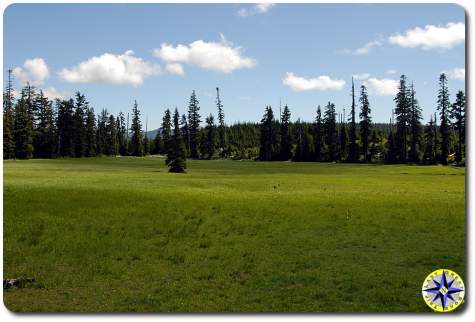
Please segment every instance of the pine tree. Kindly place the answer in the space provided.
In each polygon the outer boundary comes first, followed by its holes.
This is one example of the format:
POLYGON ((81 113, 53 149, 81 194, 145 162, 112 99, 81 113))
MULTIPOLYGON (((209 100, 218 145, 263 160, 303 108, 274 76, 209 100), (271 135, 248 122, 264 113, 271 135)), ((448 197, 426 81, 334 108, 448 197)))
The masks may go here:
POLYGON ((199 102, 197 98, 194 89, 189 101, 188 116, 189 129, 190 141, 190 158, 199 158, 199 153, 198 149, 199 147, 199 136, 198 138, 199 132, 200 119, 199 110, 199 102))
POLYGON ((57 143, 56 142, 56 132, 53 108, 52 107, 52 102, 45 97, 42 90, 34 100, 36 114, 37 124, 36 134, 34 140, 34 157, 41 158, 51 158, 55 156, 57 143))
POLYGON ((260 128, 261 129, 260 140, 259 159, 262 161, 270 161, 275 159, 278 154, 278 142, 276 124, 271 106, 266 106, 265 113, 261 121, 260 128))
POLYGON ((58 142, 58 146, 57 150, 60 156, 65 157, 70 157, 74 156, 75 149, 74 148, 74 122, 73 118, 74 108, 74 101, 71 99, 67 100, 56 100, 57 120, 58 142))
MULTIPOLYGON (((334 103, 328 102, 324 114, 324 119, 323 117, 325 136, 325 142, 328 147, 328 155, 327 159, 332 162, 336 161, 337 153, 336 147, 337 145, 337 136, 336 119, 336 115, 334 103)), ((350 143, 351 145, 351 140, 350 143)))
POLYGON ((405 75, 401 75, 398 92, 394 100, 396 103, 396 107, 394 111, 396 118, 396 132, 395 143, 397 147, 397 161, 404 164, 407 160, 407 136, 410 117, 410 98, 409 92, 407 88, 405 75))
POLYGON ((280 129, 280 160, 286 161, 292 158, 292 139, 290 131, 290 119, 291 115, 290 110, 286 104, 281 116, 280 129))
POLYGON ((142 127, 140 119, 140 111, 139 111, 137 102, 135 100, 132 112, 132 120, 131 129, 132 135, 131 139, 132 153, 133 156, 144 156, 143 137, 142 127))
POLYGON ((119 154, 123 156, 124 156, 128 154, 127 147, 127 130, 126 126, 125 117, 123 113, 119 111, 116 122, 117 122, 117 137, 119 149, 119 154))
POLYGON ((440 158, 439 150, 439 145, 440 145, 438 132, 437 119, 437 113, 434 113, 434 120, 433 118, 434 124, 434 146, 433 146, 435 157, 435 163, 437 163, 438 162, 440 158))
POLYGON ((296 148, 293 160, 299 162, 304 161, 305 156, 304 155, 304 148, 305 150, 304 144, 305 146, 304 137, 305 135, 303 126, 299 118, 295 124, 296 128, 296 148))
POLYGON ((370 162, 376 158, 379 154, 381 152, 380 145, 380 141, 377 133, 375 129, 374 131, 373 129, 370 141, 371 142, 370 144, 369 159, 366 161, 370 162))
POLYGON ((225 158, 227 154, 226 143, 226 134, 225 117, 223 109, 223 105, 219 94, 219 88, 217 87, 216 89, 217 93, 217 97, 216 102, 218 110, 218 122, 219 144, 219 148, 221 157, 225 158))
POLYGON ((175 109, 173 120, 174 127, 173 128, 173 133, 168 149, 166 163, 169 168, 169 172, 181 173, 185 172, 186 166, 185 146, 182 138, 181 133, 179 121, 180 117, 177 109, 175 109))
POLYGON ((118 154, 118 150, 119 148, 118 144, 117 131, 117 122, 114 116, 114 115, 111 114, 108 119, 107 123, 106 124, 106 154, 110 156, 114 156, 118 154))
POLYGON ((411 161, 415 163, 419 162, 419 148, 420 142, 421 126, 422 112, 417 100, 415 97, 415 92, 413 84, 411 84, 410 95, 409 99, 410 101, 410 117, 411 139, 411 161))
POLYGON ((425 143, 424 158, 423 156, 424 162, 425 163, 430 164, 434 164, 437 162, 436 143, 436 128, 434 119, 433 119, 431 115, 429 123, 425 128, 425 132, 424 137, 425 143))
POLYGON ((14 107, 13 101, 14 103, 13 90, 11 76, 12 70, 8 69, 8 81, 6 89, 3 96, 3 159, 11 159, 15 157, 15 148, 14 131, 15 115, 13 105, 14 107))
POLYGON ((188 122, 185 114, 183 114, 181 118, 180 125, 182 137, 184 141, 185 145, 185 155, 188 157, 190 153, 190 148, 189 141, 190 143, 189 129, 188 122))
POLYGON ((144 151, 144 155, 149 155, 150 153, 150 143, 148 135, 148 120, 146 117, 146 125, 145 130, 143 143, 144 151))
POLYGON ((171 121, 171 113, 169 109, 165 110, 164 116, 162 120, 161 131, 163 145, 164 149, 163 153, 168 153, 168 152, 170 148, 170 144, 172 136, 171 121))
POLYGON ((86 115, 85 138, 85 156, 88 157, 92 157, 96 156, 96 122, 95 118, 94 109, 91 107, 86 109, 86 115))
POLYGON ((338 159, 341 160, 346 160, 348 157, 348 151, 347 147, 348 143, 348 133, 346 123, 342 122, 340 122, 339 131, 339 153, 338 159))
POLYGON ((17 102, 15 106, 14 125, 15 153, 16 158, 21 159, 29 159, 33 157, 33 121, 31 115, 29 111, 28 98, 29 100, 28 88, 23 88, 20 99, 17 102))
POLYGON ((323 161, 323 149, 324 141, 323 136, 324 138, 323 127, 324 129, 323 123, 320 104, 317 109, 317 113, 314 126, 314 130, 315 152, 315 160, 318 161, 323 161))
POLYGON ((86 100, 84 95, 79 92, 76 92, 75 101, 75 108, 73 116, 73 124, 74 144, 75 154, 74 152, 75 157, 83 157, 85 153, 86 146, 85 137, 85 112, 88 108, 88 103, 86 100))
POLYGON ((101 155, 105 154, 106 156, 108 153, 107 128, 107 126, 109 119, 109 114, 107 110, 103 109, 98 117, 97 126, 97 132, 96 136, 97 142, 96 147, 97 145, 97 154, 101 155))
POLYGON ((371 110, 367 92, 366 88, 363 84, 361 87, 360 97, 359 101, 361 105, 361 110, 359 115, 360 119, 360 130, 364 159, 366 162, 370 162, 371 156, 369 153, 369 138, 371 131, 372 124, 371 123, 371 115, 370 117, 371 110))
POLYGON ((454 125, 457 132, 458 139, 457 142, 455 160, 458 164, 463 160, 465 148, 465 110, 466 100, 465 95, 463 91, 459 91, 456 95, 456 101, 451 105, 450 115, 455 121, 454 125))
POLYGON ((448 159, 450 143, 450 128, 449 111, 450 107, 449 94, 446 75, 442 73, 439 79, 439 86, 437 105, 437 110, 439 111, 440 119, 441 148, 440 151, 440 160, 442 164, 448 164, 448 159))
POLYGON ((350 115, 349 122, 350 120, 349 133, 349 149, 347 162, 356 162, 359 160, 359 156, 358 147, 356 140, 357 140, 356 131, 356 107, 355 100, 354 81, 352 77, 352 102, 350 115))
POLYGON ((215 151, 216 139, 216 127, 214 123, 214 118, 212 114, 210 114, 206 119, 206 123, 205 132, 206 132, 204 149, 203 153, 206 158, 211 159, 213 156, 215 151))

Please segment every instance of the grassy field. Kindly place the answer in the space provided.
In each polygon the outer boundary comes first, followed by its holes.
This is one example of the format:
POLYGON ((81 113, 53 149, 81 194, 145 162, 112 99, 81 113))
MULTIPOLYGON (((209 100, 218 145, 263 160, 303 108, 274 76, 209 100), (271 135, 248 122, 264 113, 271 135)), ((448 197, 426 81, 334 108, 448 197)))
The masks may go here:
POLYGON ((28 286, 4 291, 4 303, 12 311, 85 312, 322 312, 374 311, 378 312, 429 311, 421 296, 422 283, 427 274, 439 268, 451 268, 465 278, 465 168, 435 166, 357 165, 277 162, 203 161, 188 161, 188 174, 169 174, 161 158, 149 157, 11 161, 4 161, 4 277, 35 277, 37 282, 28 286))

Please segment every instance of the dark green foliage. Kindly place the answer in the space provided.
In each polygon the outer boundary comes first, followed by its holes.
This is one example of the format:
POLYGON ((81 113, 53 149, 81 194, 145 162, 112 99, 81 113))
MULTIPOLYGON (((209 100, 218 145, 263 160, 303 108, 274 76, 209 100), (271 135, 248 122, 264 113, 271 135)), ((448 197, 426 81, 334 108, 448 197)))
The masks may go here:
POLYGON ((223 109, 223 105, 219 94, 219 88, 216 88, 217 94, 216 102, 218 110, 218 124, 219 144, 220 156, 224 158, 227 154, 226 137, 226 132, 225 117, 223 109))
POLYGON ((397 152, 395 157, 397 162, 401 163, 405 163, 407 160, 408 143, 407 145, 408 137, 408 129, 409 127, 411 110, 410 109, 411 105, 410 100, 410 93, 407 87, 406 75, 401 75, 400 79, 398 92, 394 100, 396 103, 396 107, 394 112, 396 119, 396 130, 395 143, 397 152))
POLYGON ((101 155, 103 154, 107 154, 108 152, 107 141, 107 124, 109 120, 109 114, 106 109, 103 109, 98 117, 97 126, 97 154, 101 155))
POLYGON ((111 114, 108 119, 106 126, 106 155, 113 156, 117 155, 119 149, 117 131, 117 122, 114 116, 111 114))
POLYGON ((88 103, 86 100, 84 95, 79 92, 76 92, 75 101, 75 107, 73 117, 73 131, 74 157, 84 157, 86 148, 85 133, 86 132, 85 125, 85 112, 88 108, 88 103))
POLYGON ((169 168, 169 172, 181 173, 185 171, 186 167, 186 163, 185 146, 181 134, 180 125, 179 121, 180 117, 177 109, 176 108, 173 117, 173 132, 168 148, 169 148, 166 160, 166 164, 169 168))
POLYGON ((354 81, 352 77, 352 102, 349 120, 350 121, 349 128, 349 148, 347 161, 350 162, 357 162, 359 158, 356 130, 356 107, 355 100, 354 81))
POLYGON ((340 122, 339 129, 339 141, 338 152, 338 156, 337 158, 342 161, 347 160, 348 156, 348 134, 347 127, 346 123, 342 122, 340 122))
POLYGON ((324 111, 324 115, 323 119, 325 136, 325 142, 328 147, 328 151, 327 160, 331 162, 336 161, 337 157, 337 148, 336 150, 337 141, 336 115, 334 104, 329 101, 324 111))
POLYGON ((380 139, 378 135, 376 130, 373 130, 372 133, 370 141, 369 158, 368 160, 367 158, 367 162, 371 162, 373 160, 378 159, 382 151, 381 146, 380 139))
POLYGON ((318 161, 323 161, 324 139, 324 128, 320 104, 317 109, 317 113, 314 126, 314 130, 315 154, 315 160, 318 161))
POLYGON ((142 127, 140 119, 140 110, 139 112, 137 101, 135 101, 132 112, 132 119, 131 130, 132 134, 131 139, 131 151, 133 156, 144 156, 143 137, 142 127))
POLYGON ((94 110, 91 106, 86 110, 86 114, 85 139, 85 156, 88 157, 92 157, 96 156, 96 147, 97 149, 96 140, 96 131, 97 133, 95 114, 94 115, 94 110))
POLYGON ((33 120, 31 111, 32 111, 30 99, 31 99, 31 89, 29 85, 22 90, 20 99, 17 102, 15 106, 14 117, 14 128, 15 150, 15 157, 21 159, 28 159, 33 157, 33 120))
POLYGON ((290 131, 290 119, 291 115, 290 110, 286 104, 281 116, 280 131, 280 160, 286 161, 292 158, 292 139, 290 131))
POLYGON ((412 83, 410 91, 410 118, 411 140, 411 149, 410 156, 411 154, 410 160, 415 163, 419 162, 420 156, 419 158, 421 128, 422 110, 418 103, 418 102, 415 96, 415 91, 412 83))
POLYGON ((13 89, 12 85, 11 76, 12 71, 8 69, 8 80, 7 87, 4 93, 3 98, 3 159, 11 159, 15 157, 15 144, 14 131, 15 115, 13 102, 14 100, 13 93, 13 89))
POLYGON ((442 73, 439 79, 439 87, 437 105, 437 110, 439 111, 440 121, 440 133, 441 137, 440 158, 440 162, 443 164, 447 164, 448 160, 450 143, 450 124, 449 113, 450 109, 449 92, 447 84, 447 80, 446 75, 442 73))
POLYGON ((119 154, 124 156, 128 154, 127 151, 127 131, 124 114, 121 111, 118 115, 116 120, 117 138, 119 149, 119 154))
POLYGON ((189 134, 190 158, 199 158, 199 131, 200 119, 199 108, 200 110, 199 103, 194 90, 193 91, 190 98, 188 110, 188 118, 189 134))
MULTIPOLYGON (((161 129, 161 134, 163 149, 162 153, 168 153, 170 147, 172 136, 172 126, 171 113, 169 109, 165 109, 164 115, 162 119, 161 129)), ((157 136, 158 134, 160 131, 158 131, 157 136)))
POLYGON ((203 135, 204 141, 201 150, 202 150, 201 155, 202 153, 203 158, 210 159, 212 159, 215 151, 216 141, 216 127, 214 123, 214 118, 212 114, 210 114, 206 119, 205 135, 203 135))
POLYGON ((261 121, 260 129, 261 131, 260 140, 259 159, 262 161, 268 161, 275 160, 278 155, 279 151, 278 142, 277 126, 271 106, 266 106, 265 113, 261 121))
POLYGON ((435 164, 437 161, 436 138, 437 132, 436 134, 436 129, 435 120, 434 120, 431 115, 429 123, 425 128, 424 138, 425 142, 425 148, 423 160, 425 164, 435 164))
POLYGON ((57 138, 54 114, 52 106, 52 102, 47 99, 44 95, 42 90, 34 100, 36 115, 37 126, 36 133, 34 140, 34 156, 38 158, 50 158, 55 157, 57 145, 56 138, 57 138))
POLYGON ((465 153, 465 109, 466 99, 465 95, 463 91, 459 91, 456 95, 456 101, 452 104, 450 112, 450 116, 455 120, 454 125, 455 129, 457 132, 457 144, 456 149, 455 160, 458 164, 463 160, 465 153))
POLYGON ((185 114, 184 113, 181 117, 180 126, 182 137, 185 144, 186 156, 188 157, 190 154, 190 140, 189 127, 187 119, 185 114))
POLYGON ((360 135, 361 137, 363 157, 366 162, 370 162, 371 158, 369 151, 369 138, 371 131, 371 110, 367 92, 366 87, 362 84, 361 88, 359 101, 361 106, 360 115, 359 113, 360 121, 360 135))

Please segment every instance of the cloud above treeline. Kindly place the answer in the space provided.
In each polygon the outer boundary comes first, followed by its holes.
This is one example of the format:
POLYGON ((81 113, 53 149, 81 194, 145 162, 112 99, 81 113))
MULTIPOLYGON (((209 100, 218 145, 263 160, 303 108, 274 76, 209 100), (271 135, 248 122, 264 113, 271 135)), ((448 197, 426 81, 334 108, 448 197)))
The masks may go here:
POLYGON ((49 70, 47 65, 45 61, 41 58, 34 58, 30 59, 26 59, 21 67, 19 66, 14 68, 12 71, 13 76, 22 84, 24 85, 28 83, 33 86, 42 85, 48 79, 49 75, 49 70))
POLYGON ((287 72, 286 76, 283 80, 283 84, 289 87, 294 91, 300 92, 301 91, 319 91, 336 90, 340 90, 344 88, 345 82, 344 80, 332 79, 329 76, 323 75, 312 78, 307 78, 295 75, 295 73, 287 72))
POLYGON ((369 78, 361 82, 368 88, 368 93, 377 96, 395 96, 398 90, 399 82, 398 80, 383 78, 384 79, 373 78, 369 78))
POLYGON ((241 47, 234 46, 231 42, 227 41, 222 33, 219 42, 198 40, 188 44, 180 44, 174 45, 166 43, 162 43, 159 48, 153 50, 153 55, 162 60, 167 64, 166 69, 170 74, 180 75, 184 75, 183 64, 195 66, 202 69, 225 73, 227 74, 239 69, 248 68, 252 68, 257 64, 256 60, 245 56, 241 47))
POLYGON ((443 71, 440 73, 445 73, 449 78, 459 80, 465 80, 465 68, 461 67, 463 68, 454 68, 449 70, 443 71))
POLYGON ((271 3, 258 3, 260 4, 256 4, 249 8, 242 8, 238 10, 237 14, 242 17, 246 17, 251 16, 258 14, 264 14, 268 12, 271 8, 275 6, 275 4, 271 3))
POLYGON ((143 84, 145 78, 161 73, 159 65, 145 61, 142 58, 136 57, 132 50, 128 50, 124 53, 119 55, 108 53, 92 57, 70 68, 64 68, 57 74, 61 79, 67 82, 74 83, 99 83, 126 84, 136 86, 143 84))

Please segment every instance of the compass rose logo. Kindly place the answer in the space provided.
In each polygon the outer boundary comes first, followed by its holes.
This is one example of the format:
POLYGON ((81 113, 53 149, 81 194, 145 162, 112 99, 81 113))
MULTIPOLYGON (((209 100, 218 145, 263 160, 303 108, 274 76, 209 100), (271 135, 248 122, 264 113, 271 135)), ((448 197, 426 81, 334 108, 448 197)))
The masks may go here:
POLYGON ((425 280, 422 287, 422 295, 427 305, 436 312, 447 312, 452 311, 462 304, 465 293, 465 288, 462 278, 456 273, 447 269, 439 269, 428 275, 425 280))

